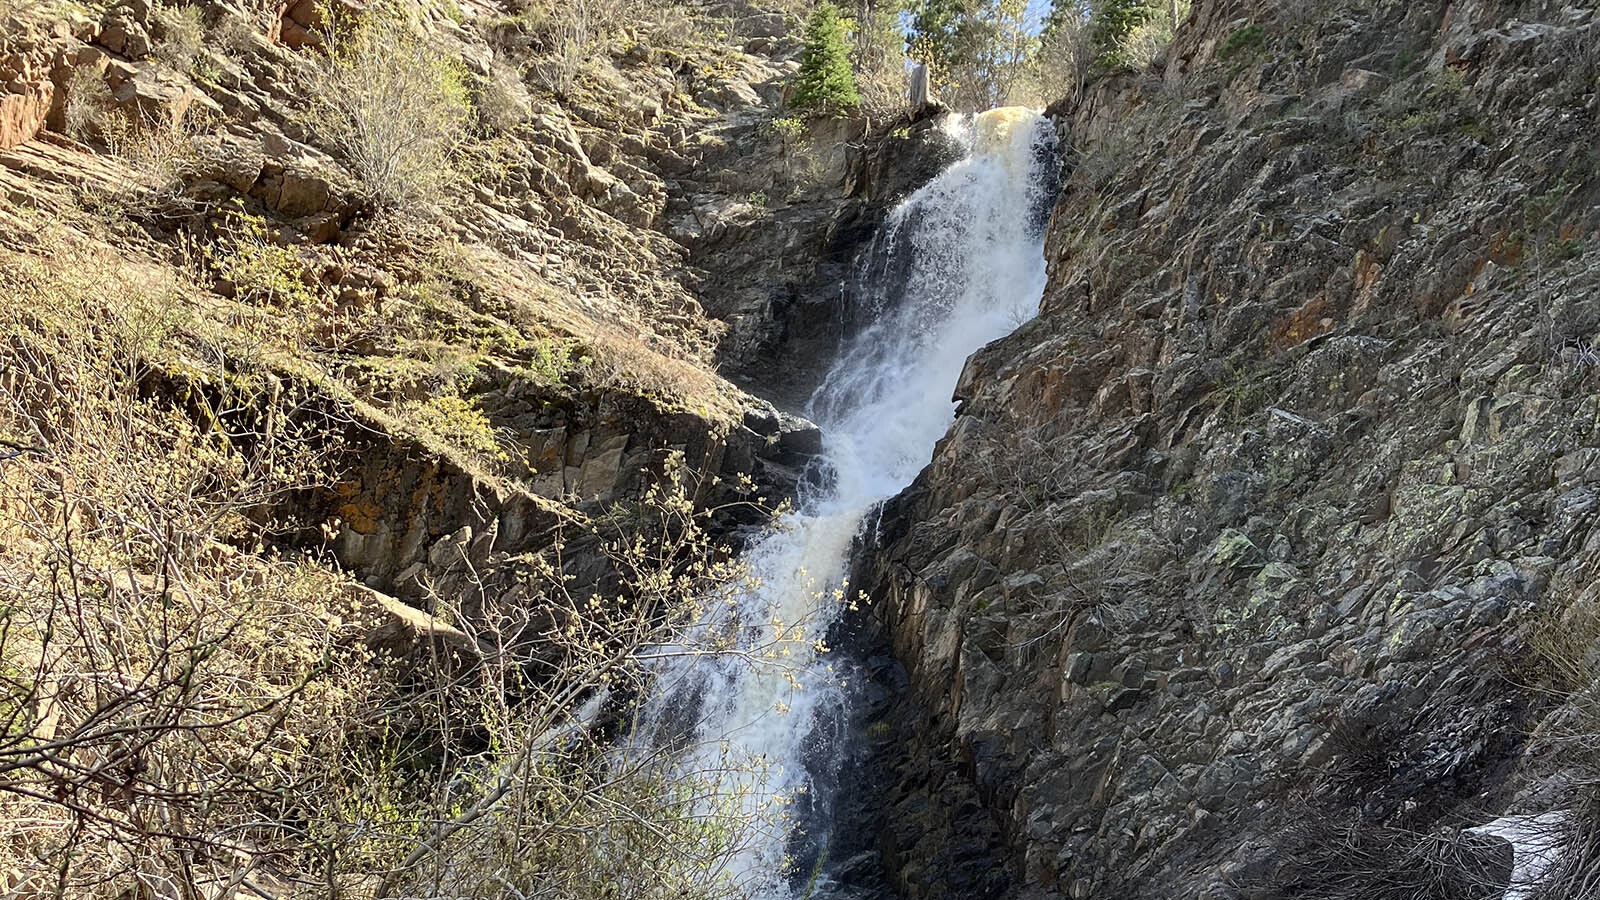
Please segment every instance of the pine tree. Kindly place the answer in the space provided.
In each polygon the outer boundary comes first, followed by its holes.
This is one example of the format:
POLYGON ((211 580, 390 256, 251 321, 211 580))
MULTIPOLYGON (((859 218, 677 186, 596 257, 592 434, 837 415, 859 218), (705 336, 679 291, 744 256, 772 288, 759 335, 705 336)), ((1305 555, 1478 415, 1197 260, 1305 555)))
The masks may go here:
POLYGON ((1154 12, 1145 0, 1104 0, 1094 14, 1092 25, 1092 38, 1096 56, 1096 62, 1102 69, 1109 70, 1121 69, 1128 65, 1127 45, 1130 34, 1154 16, 1154 12))
POLYGON ((808 20, 806 39, 792 105, 797 108, 827 115, 839 115, 855 109, 860 103, 860 96, 852 73, 846 29, 838 8, 831 0, 823 0, 808 20))

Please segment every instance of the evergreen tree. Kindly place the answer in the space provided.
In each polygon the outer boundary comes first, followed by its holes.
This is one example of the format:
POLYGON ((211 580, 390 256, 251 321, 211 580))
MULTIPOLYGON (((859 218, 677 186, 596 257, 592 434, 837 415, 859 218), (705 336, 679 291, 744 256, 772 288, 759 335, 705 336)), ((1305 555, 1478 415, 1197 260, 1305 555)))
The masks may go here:
POLYGON ((1095 12, 1091 27, 1096 62, 1102 69, 1111 70, 1125 68, 1129 63, 1127 52, 1128 40, 1135 30, 1152 18, 1155 13, 1147 0, 1102 0, 1095 12))
POLYGON ((846 28, 837 6, 830 0, 825 0, 815 10, 808 21, 805 46, 802 52, 800 69, 792 103, 797 108, 830 115, 839 115, 855 109, 860 103, 860 96, 852 74, 846 28))

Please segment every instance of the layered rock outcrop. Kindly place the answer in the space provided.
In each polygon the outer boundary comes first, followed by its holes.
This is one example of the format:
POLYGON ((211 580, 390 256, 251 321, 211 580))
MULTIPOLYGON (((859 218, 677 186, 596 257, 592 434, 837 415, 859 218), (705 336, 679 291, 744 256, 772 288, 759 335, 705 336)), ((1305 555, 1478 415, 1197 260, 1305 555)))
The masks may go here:
POLYGON ((1600 19, 1592 7, 1543 2, 1264 4, 1201 1, 1156 70, 1103 80, 1055 113, 1073 153, 1047 241, 1050 282, 1039 317, 972 357, 957 392, 958 419, 915 485, 890 504, 858 574, 909 677, 909 704, 887 711, 878 744, 894 774, 882 843, 903 897, 1135 898, 1332 897, 1343 845, 1328 835, 1377 834, 1393 848, 1509 813, 1540 813, 1582 805, 1554 723, 1572 721, 1551 684, 1551 631, 1593 639, 1592 574, 1599 560, 1596 377, 1600 160, 1594 152, 1600 19))

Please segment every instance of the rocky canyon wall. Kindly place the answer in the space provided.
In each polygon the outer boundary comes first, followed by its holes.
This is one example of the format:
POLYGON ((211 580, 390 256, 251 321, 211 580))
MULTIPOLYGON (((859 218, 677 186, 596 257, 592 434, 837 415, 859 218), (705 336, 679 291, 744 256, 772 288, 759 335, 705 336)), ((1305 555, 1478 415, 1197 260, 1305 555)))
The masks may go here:
POLYGON ((873 733, 891 783, 881 842, 904 898, 1231 898, 1357 896, 1358 876, 1331 887, 1354 846, 1377 841, 1395 868, 1370 885, 1402 883, 1403 849, 1503 815, 1582 807, 1581 767, 1558 750, 1573 710, 1551 686, 1552 633, 1593 639, 1600 356, 1595 231, 1599 224, 1600 18, 1590 4, 1485 1, 1261 4, 1202 0, 1152 70, 1107 78, 1052 110, 1071 152, 1046 246, 1051 279, 1038 317, 973 356, 957 390, 958 418, 915 485, 889 505, 857 571, 908 683, 873 733))

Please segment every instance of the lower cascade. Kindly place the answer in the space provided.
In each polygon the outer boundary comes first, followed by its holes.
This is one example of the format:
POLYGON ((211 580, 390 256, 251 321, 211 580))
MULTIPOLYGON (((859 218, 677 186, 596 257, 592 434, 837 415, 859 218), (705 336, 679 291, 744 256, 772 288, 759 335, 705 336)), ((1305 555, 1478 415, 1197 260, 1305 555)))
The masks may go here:
POLYGON ((808 412, 827 435, 823 454, 795 509, 747 551, 752 585, 730 602, 714 604, 692 633, 705 644, 658 654, 654 691, 639 710, 633 752, 676 751, 675 767, 707 780, 706 803, 726 813, 729 803, 756 831, 727 862, 730 876, 747 896, 775 899, 814 895, 827 879, 825 867, 827 797, 813 796, 813 786, 831 782, 824 768, 840 757, 848 705, 847 667, 827 652, 823 638, 851 603, 844 577, 853 540, 874 506, 910 484, 953 419, 951 395, 967 356, 1033 316, 1044 287, 1043 227, 1053 196, 1055 135, 1049 121, 1031 109, 1001 108, 973 116, 951 117, 946 130, 967 149, 964 156, 894 210, 870 251, 859 262, 854 302, 868 323, 844 348, 810 402, 808 412))

